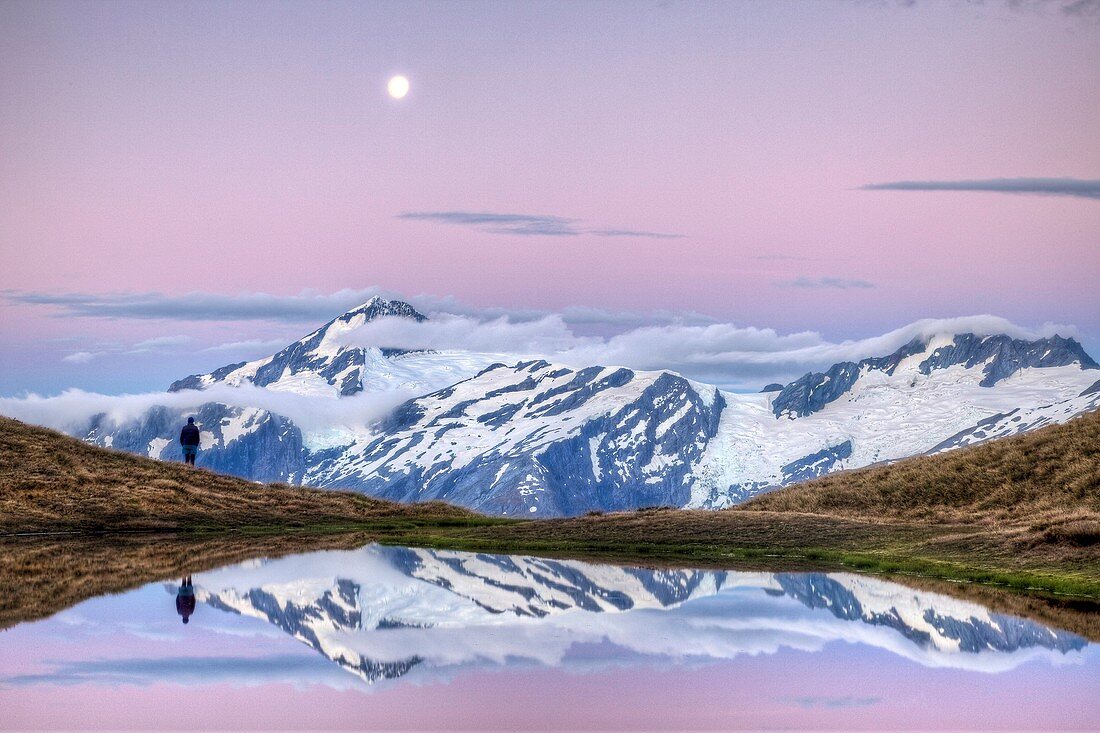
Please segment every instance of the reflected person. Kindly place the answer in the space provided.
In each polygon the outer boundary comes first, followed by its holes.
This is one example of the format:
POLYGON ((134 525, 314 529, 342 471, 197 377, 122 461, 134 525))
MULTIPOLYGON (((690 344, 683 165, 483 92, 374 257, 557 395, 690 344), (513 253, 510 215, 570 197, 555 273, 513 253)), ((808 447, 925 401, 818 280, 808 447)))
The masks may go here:
POLYGON ((189 465, 195 465, 198 450, 200 442, 200 432, 193 417, 189 417, 186 425, 182 428, 179 440, 183 451, 184 461, 189 465))
POLYGON ((181 584, 176 597, 176 608, 177 612, 182 618, 182 622, 186 625, 189 621, 189 617, 194 613, 196 604, 195 594, 191 576, 189 575, 182 579, 181 584))

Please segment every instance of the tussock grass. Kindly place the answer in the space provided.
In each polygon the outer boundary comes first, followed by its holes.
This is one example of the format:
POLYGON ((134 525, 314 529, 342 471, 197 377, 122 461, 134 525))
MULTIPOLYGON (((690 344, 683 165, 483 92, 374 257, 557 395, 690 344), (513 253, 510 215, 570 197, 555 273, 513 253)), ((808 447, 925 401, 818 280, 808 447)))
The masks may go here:
POLYGON ((747 562, 767 567, 839 569, 984 584, 1031 594, 1052 593, 1100 601, 1100 412, 1062 425, 945 454, 837 474, 775 492, 728 511, 710 512, 658 508, 554 520, 507 520, 486 517, 441 503, 403 505, 349 493, 254 483, 187 467, 101 449, 51 431, 0 418, 0 535, 27 532, 87 532, 172 531, 211 536, 232 531, 250 538, 293 534, 295 545, 308 544, 300 535, 357 531, 364 541, 497 552, 519 552, 635 563, 724 567, 747 562))
POLYGON ((937 524, 964 524, 1013 534, 1018 545, 1031 548, 1060 546, 1068 549, 1100 546, 1100 412, 1092 412, 1061 425, 942 454, 912 458, 892 464, 838 473, 776 491, 737 507, 737 511, 758 511, 809 514, 873 520, 898 520, 937 524))
POLYGON ((489 518, 440 502, 406 505, 374 499, 357 493, 320 490, 275 484, 263 485, 177 463, 166 463, 93 446, 58 433, 0 417, 0 534, 69 531, 130 531, 218 529, 252 527, 299 527, 350 524, 388 520, 442 522, 491 522, 489 518))

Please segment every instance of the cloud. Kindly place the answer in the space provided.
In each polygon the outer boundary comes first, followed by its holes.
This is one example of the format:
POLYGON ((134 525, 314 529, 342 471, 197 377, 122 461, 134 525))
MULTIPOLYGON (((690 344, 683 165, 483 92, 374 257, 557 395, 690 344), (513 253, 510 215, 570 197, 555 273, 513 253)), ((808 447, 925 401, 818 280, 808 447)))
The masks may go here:
POLYGON ((129 353, 140 353, 150 351, 170 349, 186 345, 192 341, 192 337, 184 335, 176 335, 172 336, 164 336, 148 339, 134 344, 129 353))
POLYGON ((80 364, 88 363, 95 358, 102 355, 105 352, 100 352, 78 351, 62 357, 61 361, 69 363, 80 364))
POLYGON ((246 384, 239 387, 218 385, 205 390, 189 390, 171 393, 162 392, 110 395, 70 388, 53 397, 31 394, 16 397, 0 397, 0 414, 26 422, 70 433, 82 432, 94 416, 101 415, 108 424, 115 427, 139 418, 154 406, 183 411, 193 411, 210 402, 236 407, 255 407, 289 418, 308 433, 322 433, 346 426, 356 428, 373 423, 389 414, 395 407, 418 394, 405 389, 394 389, 382 392, 361 393, 350 397, 339 398, 334 390, 331 396, 307 395, 269 390, 246 384))
POLYGON ((183 295, 170 295, 159 293, 119 293, 97 294, 65 293, 57 294, 8 290, 1 295, 10 303, 58 308, 63 315, 115 319, 161 319, 187 321, 220 321, 261 320, 316 323, 326 321, 382 292, 378 287, 357 290, 346 289, 325 295, 307 290, 295 295, 274 295, 266 293, 245 293, 234 295, 203 292, 194 292, 183 295))
POLYGON ((755 255, 752 259, 762 261, 806 261, 808 258, 801 256, 792 255, 781 253, 774 253, 772 254, 755 255))
POLYGON ((789 703, 808 709, 838 709, 868 707, 882 702, 880 697, 829 696, 799 696, 795 697, 780 698, 780 702, 789 703))
MULTIPOLYGON (((1033 339, 1054 334, 1076 336, 1075 328, 1054 323, 1028 329, 989 314, 955 319, 918 321, 884 335, 845 341, 831 341, 815 331, 781 333, 775 329, 733 324, 695 313, 614 311, 576 306, 557 312, 536 309, 472 306, 448 297, 422 295, 407 299, 431 320, 421 324, 405 319, 378 319, 343 337, 346 345, 477 352, 466 366, 482 364, 485 359, 505 361, 539 357, 571 366, 612 365, 644 370, 671 370, 695 380, 734 390, 756 391, 767 382, 787 382, 811 370, 822 370, 839 361, 856 361, 864 357, 889 354, 917 335, 972 332, 987 335, 1005 333, 1017 338, 1033 339)), ((255 301, 276 302, 279 313, 315 308, 315 301, 328 304, 328 309, 309 326, 328 320, 347 309, 332 302, 343 297, 358 305, 364 292, 378 292, 374 288, 363 291, 344 291, 328 296, 304 294, 298 296, 246 295, 239 304, 230 296, 196 293, 191 298, 225 309, 220 315, 229 318, 252 313, 255 301)), ((227 362, 271 354, 294 339, 282 339, 238 341, 207 347, 209 353, 225 353, 227 362)), ((116 313, 124 312, 127 301, 114 295, 84 297, 78 307, 97 314, 105 307, 116 313)), ((825 277, 813 280, 804 277, 783 286, 833 288, 872 286, 861 281, 825 277)), ((69 355, 67 361, 81 363, 114 351, 97 346, 69 355)), ((156 307, 163 312, 178 299, 174 296, 143 296, 145 303, 160 299, 156 307)), ((462 379, 457 373, 448 373, 447 378, 462 379)))
POLYGON ((303 675, 327 677, 327 663, 315 655, 295 654, 271 654, 262 656, 197 656, 179 655, 161 658, 151 657, 76 660, 56 663, 48 672, 13 675, 1 679, 4 684, 17 687, 44 684, 70 685, 91 683, 106 684, 148 685, 169 681, 179 684, 208 684, 212 681, 229 681, 257 684, 268 682, 293 683, 303 675))
POLYGON ((685 235, 626 229, 592 229, 585 232, 596 236, 607 237, 636 237, 660 239, 672 239, 683 238, 685 235))
POLYGON ((834 343, 813 330, 786 334, 768 328, 744 327, 729 323, 686 324, 676 323, 635 327, 609 336, 577 334, 561 315, 549 315, 533 321, 515 322, 503 316, 486 322, 471 317, 450 315, 420 323, 398 318, 377 319, 341 337, 345 345, 444 350, 461 349, 509 354, 515 359, 536 357, 571 366, 613 365, 645 370, 668 369, 697 380, 732 389, 757 389, 765 381, 788 381, 810 370, 823 369, 839 361, 856 361, 864 357, 889 354, 916 337, 926 338, 945 333, 1007 334, 1017 338, 1034 339, 1059 333, 1065 337, 1076 333, 1073 327, 1049 324, 1037 329, 1023 328, 999 317, 984 315, 950 319, 923 319, 880 336, 834 343))
POLYGON ((580 232, 575 226, 576 220, 555 216, 540 215, 506 214, 483 212, 445 211, 441 212, 403 212, 396 218, 411 220, 428 221, 467 226, 473 226, 488 232, 506 234, 553 236, 577 236, 580 232))
MULTIPOLYGON (((233 295, 204 292, 194 292, 181 296, 158 293, 55 294, 9 290, 0 295, 10 303, 56 309, 58 316, 142 320, 172 320, 184 322, 241 321, 252 320, 319 325, 376 296, 406 300, 420 311, 434 317, 437 313, 467 315, 483 320, 504 317, 514 321, 537 320, 553 313, 544 309, 470 306, 449 296, 421 295, 408 297, 376 287, 359 289, 345 289, 326 295, 305 291, 296 295, 277 295, 266 293, 248 293, 233 295)), ((712 317, 693 312, 649 311, 618 311, 582 306, 564 308, 560 314, 567 323, 618 328, 633 325, 664 323, 700 323, 715 322, 712 317)), ((230 344, 212 347, 211 350, 229 350, 230 344)), ((276 342, 240 341, 244 345, 276 342)))
POLYGON ((201 349, 202 353, 229 353, 233 354, 246 353, 253 353, 259 355, 267 355, 275 352, 288 345, 287 339, 283 338, 267 340, 253 339, 223 343, 201 349))
MULTIPOLYGON (((1001 0, 1001 2, 989 2, 990 5, 999 4, 1010 10, 1017 11, 1027 11, 1041 14, 1051 8, 1056 8, 1062 15, 1079 18, 1088 18, 1100 16, 1100 0, 1001 0)), ((918 5, 917 0, 896 0, 898 6, 905 8, 912 8, 918 5)), ((986 4, 981 0, 969 0, 972 4, 979 5, 986 4)), ((922 3, 926 6, 931 3, 922 3)))
POLYGON ((577 219, 548 215, 537 215, 483 212, 455 211, 434 212, 404 212, 396 216, 400 219, 426 221, 473 227, 489 233, 528 236, 577 236, 586 234, 603 237, 622 237, 668 239, 680 238, 685 235, 621 228, 583 228, 577 219))
POLYGON ((791 280, 774 283, 780 287, 792 287, 814 289, 850 289, 855 288, 864 289, 875 288, 874 284, 864 280, 835 277, 824 277, 812 278, 801 276, 791 280))
POLYGON ((869 184, 859 187, 863 190, 931 191, 959 191, 1076 197, 1100 200, 1100 180, 1086 180, 1070 178, 999 178, 997 179, 944 181, 903 181, 869 184))
POLYGON ((1067 15, 1084 17, 1087 16, 1100 16, 1100 0, 1070 0, 1061 4, 1061 12, 1067 15))

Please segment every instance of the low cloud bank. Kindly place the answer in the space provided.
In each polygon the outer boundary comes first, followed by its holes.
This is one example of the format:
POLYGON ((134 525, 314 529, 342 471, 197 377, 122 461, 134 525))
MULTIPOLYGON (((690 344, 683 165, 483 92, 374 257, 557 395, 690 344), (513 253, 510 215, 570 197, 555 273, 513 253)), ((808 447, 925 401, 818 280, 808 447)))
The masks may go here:
MULTIPOLYGON (((463 351, 505 355, 506 361, 539 358, 577 368, 594 365, 623 366, 641 370, 670 370, 699 381, 734 390, 756 391, 767 382, 785 383, 809 371, 826 369, 833 363, 889 354, 913 339, 956 333, 999 334, 1030 340, 1053 335, 1074 336, 1075 328, 1050 323, 1034 330, 991 315, 920 320, 876 337, 834 342, 813 331, 782 334, 770 328, 742 327, 727 323, 671 323, 632 328, 610 336, 579 335, 560 313, 523 321, 501 316, 487 320, 473 316, 437 313, 423 324, 404 318, 380 318, 341 336, 343 346, 384 346, 414 350, 463 351)), ((71 388, 55 396, 30 395, 0 398, 0 414, 68 432, 80 431, 94 415, 103 414, 115 425, 137 418, 153 406, 192 410, 209 401, 233 406, 262 408, 291 419, 308 433, 365 425, 382 418, 403 401, 420 395, 403 388, 368 392, 349 397, 308 396, 247 386, 238 387, 218 386, 202 391, 106 395, 71 388)))
POLYGON ((396 406, 416 395, 402 390, 365 393, 339 399, 334 391, 332 397, 308 396, 243 385, 239 387, 217 386, 201 391, 193 390, 171 393, 161 392, 115 395, 109 395, 69 388, 55 397, 32 394, 16 397, 0 397, 0 414, 26 422, 70 433, 78 432, 86 428, 92 417, 102 414, 111 426, 118 426, 140 417, 151 408, 159 406, 184 411, 195 410, 203 404, 214 402, 236 407, 252 407, 264 409, 292 420, 306 433, 320 433, 345 426, 352 427, 367 425, 388 415, 396 406))
POLYGON ((484 322, 467 316, 441 316, 421 324, 397 317, 375 320, 342 337, 344 345, 446 350, 461 349, 515 354, 519 357, 538 357, 572 366, 615 365, 645 370, 667 369, 729 388, 753 388, 758 380, 783 381, 814 369, 823 369, 836 362, 888 354, 917 337, 925 338, 944 333, 1004 334, 1029 340, 1057 334, 1073 335, 1074 328, 1050 323, 1038 329, 1023 328, 996 316, 982 315, 950 319, 925 319, 873 338, 832 342, 812 330, 785 335, 769 328, 741 327, 724 322, 701 325, 673 324, 639 327, 609 337, 577 335, 559 315, 528 322, 515 322, 503 317, 484 322))

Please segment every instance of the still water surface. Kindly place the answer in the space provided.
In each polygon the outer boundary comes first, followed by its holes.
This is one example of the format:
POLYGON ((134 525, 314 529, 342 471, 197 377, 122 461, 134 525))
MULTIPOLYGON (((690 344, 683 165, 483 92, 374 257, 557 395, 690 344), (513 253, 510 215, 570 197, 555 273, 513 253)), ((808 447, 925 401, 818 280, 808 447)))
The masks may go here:
POLYGON ((1095 729, 1100 727, 1100 651, 1080 636, 951 598, 860 575, 636 569, 582 562, 373 546, 353 551, 320 552, 273 560, 256 560, 126 593, 89 600, 49 618, 0 632, 0 728, 64 728, 501 730, 880 729, 1095 729))

